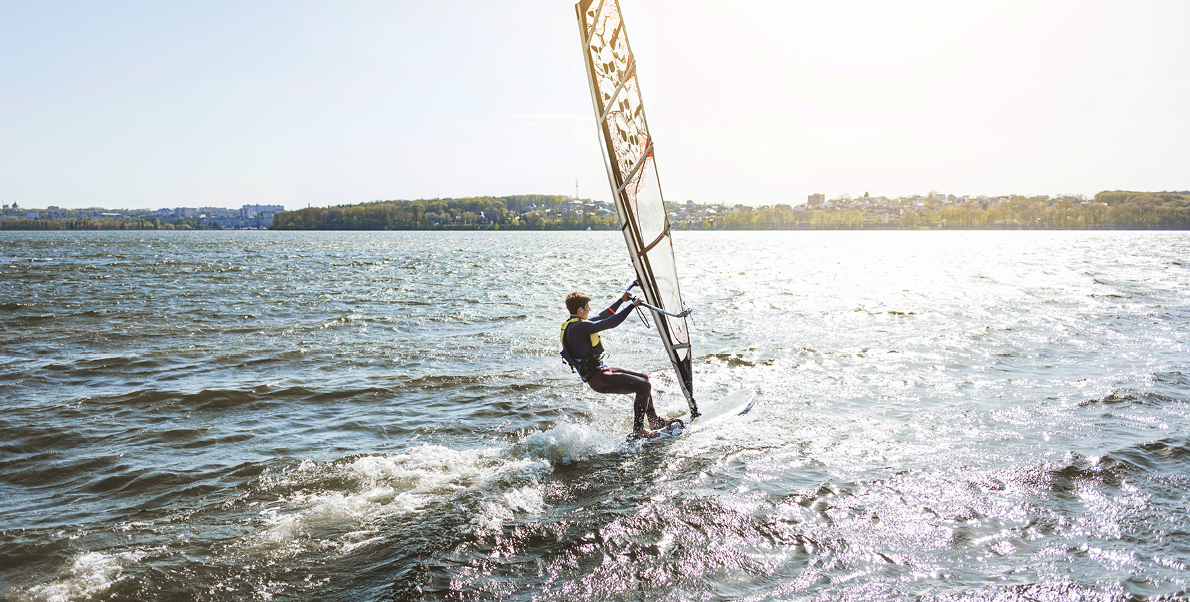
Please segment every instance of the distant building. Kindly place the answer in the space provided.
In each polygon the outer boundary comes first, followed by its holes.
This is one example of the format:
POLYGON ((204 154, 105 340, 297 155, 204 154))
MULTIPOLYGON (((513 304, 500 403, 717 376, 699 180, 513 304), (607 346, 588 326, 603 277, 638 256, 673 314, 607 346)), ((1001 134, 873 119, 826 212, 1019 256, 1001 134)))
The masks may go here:
POLYGON ((807 201, 807 205, 811 207, 820 207, 824 204, 825 200, 825 194, 808 194, 807 201))
POLYGON ((278 213, 284 211, 284 207, 279 205, 243 205, 240 211, 240 219, 254 219, 265 215, 278 213))
POLYGON ((216 207, 199 207, 198 212, 200 218, 238 218, 238 212, 226 208, 216 207))
POLYGON ((175 213, 179 218, 188 219, 192 219, 196 218, 198 213, 196 208, 176 208, 175 213))

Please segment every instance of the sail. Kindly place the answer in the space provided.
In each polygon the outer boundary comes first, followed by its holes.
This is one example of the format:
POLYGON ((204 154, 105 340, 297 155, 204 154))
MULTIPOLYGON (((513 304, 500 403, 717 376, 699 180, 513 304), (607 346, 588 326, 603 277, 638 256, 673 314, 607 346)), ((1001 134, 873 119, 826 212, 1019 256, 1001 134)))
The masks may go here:
MULTIPOLYGON (((623 234, 646 302, 675 315, 683 311, 670 230, 657 171, 653 140, 649 132, 640 93, 635 60, 629 45, 617 0, 581 0, 576 7, 584 56, 604 159, 623 234)), ((654 321, 694 417, 699 414, 693 396, 691 353, 688 324, 685 317, 656 313, 654 321)))

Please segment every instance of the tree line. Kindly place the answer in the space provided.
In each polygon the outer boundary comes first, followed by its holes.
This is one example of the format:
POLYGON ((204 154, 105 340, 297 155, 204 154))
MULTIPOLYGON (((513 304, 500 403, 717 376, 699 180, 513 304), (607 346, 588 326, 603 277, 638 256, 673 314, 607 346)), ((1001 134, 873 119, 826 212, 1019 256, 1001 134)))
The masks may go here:
POLYGON ((1074 198, 1052 199, 1047 196, 1019 197, 994 205, 971 202, 955 204, 927 202, 923 209, 901 207, 887 213, 891 221, 884 222, 883 214, 870 209, 831 209, 798 211, 787 204, 744 209, 728 215, 707 218, 695 227, 706 229, 749 230, 780 229, 1190 229, 1190 192, 1159 192, 1104 191, 1088 201, 1074 198))
POLYGON ((567 229, 618 229, 618 219, 614 213, 599 213, 597 204, 588 201, 575 204, 571 198, 557 195, 516 195, 504 197, 476 197, 453 199, 390 200, 361 204, 330 207, 312 207, 276 214, 272 228, 286 230, 470 230, 483 229, 544 230, 567 229))
POLYGON ((0 230, 169 230, 216 229, 219 227, 204 223, 196 219, 163 220, 153 217, 88 218, 40 219, 17 218, 0 220, 0 230))
MULTIPOLYGON (((695 212, 696 216, 671 219, 674 228, 740 230, 809 229, 1190 229, 1190 191, 1164 192, 1103 191, 1090 200, 1076 198, 1018 197, 999 203, 945 203, 927 199, 923 208, 908 206, 799 210, 787 204, 755 207, 740 206, 732 213, 695 212)), ((619 220, 602 202, 578 201, 562 195, 516 195, 500 197, 489 196, 449 199, 391 200, 331 207, 313 207, 276 214, 271 228, 289 230, 586 230, 618 229, 619 220)), ((196 220, 162 220, 152 217, 127 216, 120 218, 0 219, 0 230, 110 230, 207 229, 219 227, 196 220)))
MULTIPOLYGON (((798 210, 788 204, 754 207, 743 206, 736 212, 682 220, 675 228, 744 230, 805 229, 1190 229, 1190 192, 1158 192, 1104 191, 1091 200, 1073 198, 1053 199, 1047 196, 1026 197, 1017 196, 998 205, 973 202, 954 204, 927 201, 923 209, 896 207, 886 220, 872 209, 844 209, 798 210)), ((273 229, 366 230, 426 229, 455 230, 488 229, 546 230, 551 229, 614 229, 620 226, 615 214, 596 215, 589 210, 564 210, 573 203, 569 197, 553 195, 525 195, 505 197, 482 197, 404 201, 388 201, 324 208, 309 208, 276 215, 273 229)))

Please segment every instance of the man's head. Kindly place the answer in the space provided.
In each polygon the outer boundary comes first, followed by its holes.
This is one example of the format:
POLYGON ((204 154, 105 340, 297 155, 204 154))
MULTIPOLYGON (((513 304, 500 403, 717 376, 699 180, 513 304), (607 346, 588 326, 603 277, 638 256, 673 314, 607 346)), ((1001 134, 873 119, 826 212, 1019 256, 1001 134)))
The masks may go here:
POLYGON ((591 299, 588 295, 578 292, 572 292, 565 299, 566 306, 570 314, 574 315, 581 309, 587 305, 591 299))

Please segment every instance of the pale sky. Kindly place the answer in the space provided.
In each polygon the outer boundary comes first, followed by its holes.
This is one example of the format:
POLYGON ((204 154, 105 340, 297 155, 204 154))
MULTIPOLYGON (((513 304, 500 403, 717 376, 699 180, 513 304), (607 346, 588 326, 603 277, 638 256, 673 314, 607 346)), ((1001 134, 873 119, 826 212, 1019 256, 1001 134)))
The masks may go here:
MULTIPOLYGON (((378 200, 538 193, 572 195, 610 200, 579 43, 573 3, 567 0, 320 2, 67 2, 0 0, 0 203, 28 206, 147 208, 281 204, 291 209, 378 200)), ((938 191, 955 194, 1093 194, 1102 190, 1190 190, 1190 3, 1185 0, 756 2, 621 0, 666 197, 669 201, 760 205, 804 202, 808 193, 897 196, 938 191)))

